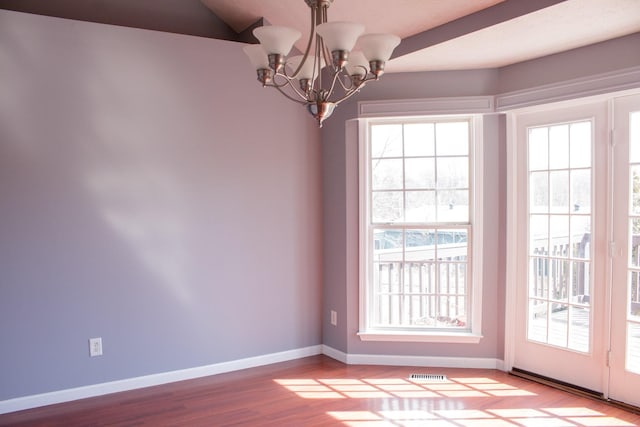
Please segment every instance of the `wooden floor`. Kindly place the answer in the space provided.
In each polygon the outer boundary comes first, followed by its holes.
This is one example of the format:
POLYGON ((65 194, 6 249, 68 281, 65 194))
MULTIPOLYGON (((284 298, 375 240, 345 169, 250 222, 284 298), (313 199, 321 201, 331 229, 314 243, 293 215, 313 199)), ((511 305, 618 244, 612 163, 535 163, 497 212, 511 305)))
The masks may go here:
POLYGON ((0 426, 303 426, 380 426, 485 427, 517 426, 532 427, 593 426, 640 426, 640 416, 595 400, 581 397, 493 370, 425 368, 345 365, 323 355, 225 374, 7 414, 0 416, 0 426), (412 374, 446 374, 446 381, 423 381, 406 379, 412 374))

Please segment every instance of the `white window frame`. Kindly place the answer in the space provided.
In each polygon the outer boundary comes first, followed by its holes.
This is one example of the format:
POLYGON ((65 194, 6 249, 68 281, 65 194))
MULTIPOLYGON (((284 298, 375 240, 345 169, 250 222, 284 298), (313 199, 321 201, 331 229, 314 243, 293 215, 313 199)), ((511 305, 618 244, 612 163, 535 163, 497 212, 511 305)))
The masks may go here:
POLYGON ((362 341, 426 342, 445 343, 478 343, 482 337, 482 281, 483 205, 483 120, 482 115, 476 114, 457 115, 425 115, 420 117, 425 120, 448 121, 454 119, 469 120, 471 124, 470 133, 470 218, 471 231, 470 235, 471 253, 469 263, 470 293, 470 328, 457 330, 401 328, 387 329, 375 329, 369 323, 368 309, 371 255, 373 244, 370 240, 369 225, 369 184, 368 179, 370 172, 368 133, 370 124, 383 121, 388 122, 392 119, 400 123, 415 121, 416 117, 403 117, 367 118, 359 120, 358 138, 359 146, 359 227, 360 234, 359 245, 359 330, 358 335, 362 341))

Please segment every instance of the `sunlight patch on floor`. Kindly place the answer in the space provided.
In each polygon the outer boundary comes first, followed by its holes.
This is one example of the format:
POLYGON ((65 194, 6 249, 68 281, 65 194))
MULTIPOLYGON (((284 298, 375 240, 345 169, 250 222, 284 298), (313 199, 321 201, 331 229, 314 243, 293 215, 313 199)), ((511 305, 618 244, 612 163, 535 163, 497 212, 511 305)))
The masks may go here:
POLYGON ((475 409, 467 410, 442 410, 426 411, 422 410, 368 411, 330 411, 328 414, 345 425, 351 427, 376 426, 401 426, 405 427, 425 425, 439 427, 461 426, 466 427, 499 427, 508 426, 541 427, 574 427, 578 426, 595 427, 635 426, 631 423, 584 407, 561 408, 512 408, 479 410, 475 409))
POLYGON ((276 379, 275 382, 304 398, 322 399, 337 398, 388 398, 392 397, 405 398, 463 398, 496 396, 505 397, 536 395, 531 392, 487 378, 460 378, 443 381, 416 380, 399 378, 359 379, 334 379, 330 378, 320 379, 299 378, 297 379, 276 379))
MULTIPOLYGON (((615 418, 586 407, 570 407, 520 408, 508 407, 508 403, 501 399, 504 408, 468 409, 456 404, 440 409, 427 410, 417 409, 402 410, 387 406, 387 409, 373 410, 331 411, 327 413, 342 425, 350 427, 394 426, 411 427, 415 426, 444 427, 499 427, 508 426, 531 427, 624 427, 636 425, 620 419, 615 418)), ((400 378, 350 379, 319 379, 299 378, 273 380, 302 399, 390 399, 399 398, 444 399, 500 396, 504 398, 519 396, 535 395, 535 393, 488 378, 450 378, 444 382, 413 380, 400 378)))

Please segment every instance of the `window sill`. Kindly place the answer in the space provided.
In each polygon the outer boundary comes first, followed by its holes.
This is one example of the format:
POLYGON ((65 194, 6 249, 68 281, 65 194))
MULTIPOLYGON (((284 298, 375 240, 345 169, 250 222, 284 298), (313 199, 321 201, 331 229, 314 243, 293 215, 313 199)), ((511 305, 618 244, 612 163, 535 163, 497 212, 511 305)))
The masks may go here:
POLYGON ((453 333, 451 332, 421 332, 399 331, 368 331, 366 332, 358 332, 358 335, 362 341, 375 341, 398 342, 420 342, 443 343, 459 343, 478 344, 484 335, 468 332, 453 333))

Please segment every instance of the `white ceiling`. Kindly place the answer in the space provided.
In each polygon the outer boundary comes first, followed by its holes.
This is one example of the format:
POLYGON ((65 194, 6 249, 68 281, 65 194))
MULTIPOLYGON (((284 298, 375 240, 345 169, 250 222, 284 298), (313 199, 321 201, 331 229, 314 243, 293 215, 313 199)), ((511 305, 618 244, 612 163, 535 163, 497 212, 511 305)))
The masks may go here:
MULTIPOLYGON (((611 39, 640 31, 640 0, 566 0, 507 20, 489 16, 495 10, 497 15, 505 10, 489 9, 482 17, 477 12, 487 8, 505 6, 510 2, 525 5, 525 1, 513 0, 335 0, 328 10, 330 21, 346 20, 364 24, 367 32, 386 32, 399 35, 411 50, 388 62, 385 72, 394 72, 488 68, 503 66, 611 39), (469 21, 472 30, 460 31, 460 24, 453 31, 448 31, 447 25, 454 27, 453 21, 463 17, 479 19, 469 21), (431 34, 435 34, 436 42, 426 42, 431 34), (425 40, 423 46, 419 45, 421 38, 425 40)), ((236 31, 242 31, 262 17, 272 25, 282 25, 296 28, 306 35, 309 30, 309 9, 303 0, 200 0, 236 31)), ((308 36, 303 36, 297 47, 302 50, 308 36)), ((541 0, 527 0, 535 3, 541 0)))
MULTIPOLYGON (((365 32, 386 32, 395 34, 403 38, 443 24, 501 2, 505 0, 338 0, 334 0, 328 11, 330 21, 349 21, 358 22, 365 25, 365 32)), ((308 32, 310 25, 309 9, 303 0, 203 0, 201 1, 236 31, 241 31, 261 18, 264 18, 273 25, 282 25, 296 28, 304 34, 308 32)))

